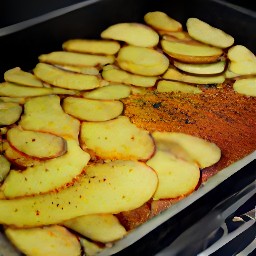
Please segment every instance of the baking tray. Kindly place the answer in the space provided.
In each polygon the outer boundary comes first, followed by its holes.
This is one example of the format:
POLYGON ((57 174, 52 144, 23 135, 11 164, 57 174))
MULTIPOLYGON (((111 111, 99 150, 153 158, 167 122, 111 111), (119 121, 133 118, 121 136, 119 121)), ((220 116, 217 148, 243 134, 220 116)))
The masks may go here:
MULTIPOLYGON (((177 1, 163 0, 88 0, 19 23, 0 29, 0 73, 3 81, 3 73, 8 69, 18 66, 25 70, 32 70, 38 62, 38 56, 43 53, 59 50, 63 42, 72 38, 98 38, 101 31, 113 24, 120 22, 143 22, 144 13, 157 10, 165 12, 185 25, 187 18, 192 17, 197 17, 230 34, 235 38, 235 44, 241 44, 256 52, 256 16, 255 12, 224 2, 216 0, 193 0, 189 1, 181 0, 177 1)), ((117 242, 114 246, 103 251, 100 255, 153 255, 164 247, 190 226, 191 224, 196 222, 209 211, 219 202, 235 194, 249 184, 254 183, 256 166, 256 150, 249 155, 221 171, 200 187, 197 191, 128 234, 125 238, 117 242)))

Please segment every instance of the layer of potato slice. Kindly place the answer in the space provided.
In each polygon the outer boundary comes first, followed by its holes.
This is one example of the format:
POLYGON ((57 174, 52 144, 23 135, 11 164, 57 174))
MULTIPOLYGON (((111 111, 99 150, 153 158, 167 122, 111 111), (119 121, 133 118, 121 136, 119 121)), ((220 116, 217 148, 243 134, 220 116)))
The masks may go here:
MULTIPOLYGON (((179 133, 171 132, 173 133, 165 132, 153 132, 153 136, 155 140, 167 141, 166 142, 166 143, 177 144, 181 147, 182 147, 185 152, 189 155, 189 159, 187 160, 191 161, 192 158, 195 163, 197 163, 200 168, 204 168, 212 165, 219 161, 219 160, 221 156, 221 150, 216 144, 198 137, 183 133, 179 133)), ((186 160, 186 158, 183 159, 186 160)))
POLYGON ((182 29, 182 24, 169 16, 165 13, 160 11, 152 11, 154 12, 149 12, 144 15, 144 22, 151 26, 157 30, 170 31, 181 31, 182 29))
POLYGON ((62 69, 73 72, 80 73, 88 75, 99 75, 99 67, 89 66, 82 67, 78 66, 64 65, 54 65, 57 67, 61 69, 62 69))
POLYGON ((180 72, 176 69, 173 67, 171 65, 163 76, 164 79, 178 81, 187 83, 198 84, 219 84, 224 82, 225 80, 225 76, 223 75, 202 76, 191 75, 184 73, 180 72))
POLYGON ((175 92, 190 93, 194 93, 194 94, 198 93, 202 93, 202 90, 199 88, 193 85, 186 83, 174 81, 164 80, 160 80, 157 84, 157 91, 160 92, 175 92))
POLYGON ((27 86, 34 87, 43 87, 43 83, 32 74, 28 72, 26 72, 20 69, 20 67, 15 67, 15 68, 8 70, 4 73, 4 77, 5 81, 11 82, 27 86))
POLYGON ((105 243, 112 242, 116 240, 121 239, 127 233, 124 227, 120 223, 118 219, 114 215, 110 214, 97 214, 93 215, 87 215, 68 220, 63 223, 62 224, 72 230, 77 232, 83 236, 88 238, 94 241, 105 243))
POLYGON ((73 181, 73 179, 80 175, 84 168, 87 164, 90 158, 89 154, 83 151, 75 140, 67 140, 67 153, 59 157, 41 162, 34 166, 29 167, 21 172, 15 170, 11 170, 8 176, 5 180, 1 188, 7 198, 12 198, 22 196, 32 195, 46 192, 55 190, 73 181))
POLYGON ((51 65, 43 63, 38 63, 34 69, 34 74, 39 78, 45 82, 49 83, 50 84, 61 88, 79 90, 86 90, 93 89, 99 87, 100 83, 99 79, 97 76, 74 73, 63 70, 51 65))
POLYGON ((2 155, 0 155, 0 184, 3 181, 8 174, 10 170, 10 162, 2 155))
POLYGON ((102 66, 107 64, 111 64, 115 61, 115 57, 111 55, 107 56, 92 54, 88 54, 78 53, 63 51, 57 51, 46 54, 43 54, 39 56, 39 61, 42 62, 52 64, 67 65, 84 67, 91 66, 102 66))
POLYGON ((6 102, 0 102, 0 126, 13 124, 17 121, 18 121, 20 117, 22 112, 22 108, 18 103, 6 102))
POLYGON ((6 102, 13 103, 24 104, 26 100, 26 98, 24 97, 13 97, 4 96, 0 97, 0 102, 3 102, 8 103, 6 102))
POLYGON ((183 63, 178 61, 174 61, 173 64, 175 67, 185 72, 202 75, 210 75, 222 73, 225 69, 226 63, 226 61, 219 61, 214 63, 200 64, 183 63))
POLYGON ((114 55, 119 51, 120 47, 120 46, 119 42, 110 40, 82 39, 70 39, 72 40, 65 41, 62 45, 63 49, 68 51, 75 52, 87 53, 96 54, 110 55, 114 55))
POLYGON ((207 44, 222 48, 226 48, 231 46, 234 42, 234 38, 230 35, 226 33, 222 30, 214 27, 203 21, 197 18, 189 18, 186 23, 186 25, 189 35, 199 41, 207 44))
POLYGON ((162 39, 169 40, 173 41, 174 39, 178 40, 177 39, 182 41, 184 42, 193 40, 192 36, 191 38, 190 35, 185 31, 179 31, 175 32, 169 31, 158 31, 158 32, 162 37, 162 39))
POLYGON ((129 118, 124 116, 120 116, 113 120, 108 121, 104 122, 82 122, 81 127, 80 138, 83 148, 87 148, 94 151, 96 155, 103 159, 125 159, 132 160, 136 159, 145 160, 149 159, 153 154, 155 149, 154 142, 148 132, 144 130, 139 128, 135 125, 130 122, 129 118))
POLYGON ((113 119, 117 117, 122 113, 123 109, 123 103, 119 101, 115 100, 99 100, 82 98, 74 97, 66 97, 63 101, 63 108, 66 113, 71 115, 80 120, 85 121, 105 121, 113 119))
POLYGON ((216 62, 223 53, 222 49, 215 47, 202 44, 201 45, 197 44, 198 45, 183 42, 164 40, 165 39, 161 40, 161 45, 165 53, 166 53, 175 59, 179 60, 183 62, 194 63, 207 63, 216 62))
POLYGON ((250 78, 246 78, 240 79, 235 81, 233 85, 234 90, 238 93, 249 96, 255 96, 256 98, 256 78, 254 77, 250 78))
POLYGON ((19 127, 14 127, 9 129, 7 133, 7 140, 10 144, 14 148, 23 153, 32 157, 40 158, 45 159, 55 158, 65 154, 67 149, 66 145, 66 141, 61 137, 48 133, 44 133, 36 131, 28 131, 24 130, 19 127))
POLYGON ((81 95, 85 98, 91 99, 110 100, 116 100, 128 97, 130 95, 131 91, 131 87, 129 85, 121 84, 117 84, 113 83, 106 86, 98 88, 97 88, 88 92, 85 92, 81 95))
POLYGON ((153 47, 157 45, 159 41, 159 37, 157 33, 150 27, 141 23, 119 23, 112 25, 107 28, 103 31, 101 33, 101 38, 108 39, 123 41, 131 45, 139 46, 144 47, 153 47))
POLYGON ((106 80, 110 82, 121 83, 129 85, 132 85, 144 87, 153 87, 155 84, 158 78, 159 77, 153 76, 144 76, 133 74, 130 73, 116 68, 115 66, 110 65, 103 67, 102 77, 106 80))
POLYGON ((120 67, 125 70, 135 74, 146 76, 157 76, 163 74, 169 66, 169 59, 163 54, 153 49, 128 45, 121 48, 116 59, 120 67))
MULTIPOLYGON (((79 177, 73 185, 63 189, 39 195, 23 197, 6 200, 0 200, 0 223, 20 227, 32 227, 52 224, 57 223, 61 223, 66 220, 84 215, 106 213, 116 213, 124 211, 128 211, 139 207, 149 200, 152 196, 157 188, 158 180, 156 173, 144 163, 133 161, 118 160, 102 164, 95 165, 87 167, 85 175, 79 177)), ((35 186, 39 183, 35 181, 35 186)))
POLYGON ((65 113, 62 108, 60 104, 60 97, 56 95, 52 95, 50 96, 45 96, 33 98, 27 100, 24 106, 24 112, 19 123, 23 129, 28 130, 51 133, 63 137, 67 137, 75 139, 78 139, 78 135, 80 127, 80 122, 76 119, 65 113))
POLYGON ((56 225, 51 225, 53 226, 38 227, 26 229, 17 229, 9 227, 5 228, 5 234, 10 240, 20 251, 26 255, 41 256, 49 255, 62 256, 68 256, 72 255, 77 256, 81 254, 81 247, 79 241, 76 236, 70 232, 64 227, 56 225))

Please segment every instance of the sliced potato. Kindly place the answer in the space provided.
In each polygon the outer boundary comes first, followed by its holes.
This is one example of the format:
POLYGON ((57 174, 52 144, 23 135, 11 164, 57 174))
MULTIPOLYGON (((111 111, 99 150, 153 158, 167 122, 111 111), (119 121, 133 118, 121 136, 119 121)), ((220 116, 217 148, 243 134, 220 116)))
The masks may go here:
POLYGON ((73 97, 66 97, 63 101, 63 108, 66 113, 71 115, 82 121, 105 121, 113 119, 117 117, 122 113, 123 109, 123 103, 119 101, 113 100, 101 100, 89 99, 73 97))
POLYGON ((254 77, 252 78, 246 78, 240 79, 235 81, 233 85, 234 90, 238 93, 249 96, 255 96, 256 98, 256 78, 254 77))
POLYGON ((189 18, 186 24, 189 35, 199 41, 216 47, 225 48, 229 47, 234 44, 234 38, 230 35, 226 33, 222 30, 214 27, 203 21, 197 18, 189 18))
POLYGON ((101 33, 101 37, 105 39, 111 39, 116 40, 123 41, 131 45, 139 46, 144 47, 153 47, 157 45, 159 40, 159 37, 157 33, 151 28, 141 23, 117 23, 107 28, 101 33))
POLYGON ((95 243, 89 240, 90 239, 86 239, 83 237, 79 237, 79 240, 84 252, 86 256, 94 256, 98 254, 99 253, 104 250, 104 247, 101 246, 97 243, 95 243))
POLYGON ((118 219, 114 215, 110 214, 97 214, 93 215, 86 215, 65 221, 63 225, 77 232, 83 236, 89 238, 94 241, 105 243, 112 242, 116 240, 121 239, 127 233, 124 227, 120 223, 118 219))
POLYGON ((36 78, 32 73, 26 72, 22 70, 18 67, 8 70, 4 73, 4 77, 5 81, 11 82, 13 83, 20 84, 25 86, 36 87, 43 87, 43 85, 42 81, 36 78))
POLYGON ((64 227, 56 225, 42 227, 26 229, 17 229, 9 227, 5 228, 5 234, 10 240, 20 251, 26 255, 41 256, 49 255, 60 256, 71 256, 69 255, 79 256, 81 253, 81 247, 79 241, 76 236, 70 232, 64 227))
POLYGON ((105 80, 112 82, 138 86, 143 87, 153 87, 155 84, 158 78, 159 77, 152 76, 154 77, 148 76, 144 76, 133 74, 130 73, 116 68, 115 66, 109 65, 110 66, 105 66, 103 69, 102 75, 105 80))
POLYGON ((0 184, 3 181, 8 174, 10 170, 10 162, 2 155, 0 155, 0 184))
POLYGON ((92 90, 88 92, 85 92, 81 95, 85 98, 91 99, 110 100, 116 100, 128 97, 130 95, 131 91, 131 87, 127 85, 123 84, 116 84, 112 83, 107 86, 102 87, 92 90))
POLYGON ((24 130, 29 130, 42 132, 46 132, 51 133, 63 137, 78 139, 78 135, 80 127, 80 122, 76 119, 70 116, 64 112, 60 104, 60 97, 56 95, 49 96, 44 96, 40 97, 32 98, 27 101, 24 106, 24 113, 19 123, 24 130))
POLYGON ((116 119, 104 122, 83 122, 81 126, 80 140, 83 146, 84 147, 94 151, 96 155, 104 159, 125 159, 132 160, 136 159, 145 160, 150 158, 154 152, 155 147, 152 139, 148 132, 142 129, 140 129, 130 122, 129 118, 124 116, 120 116, 116 119))
POLYGON ((20 117, 22 112, 22 108, 18 103, 6 102, 0 102, 0 126, 13 124, 17 121, 18 121, 20 117))
POLYGON ((24 97, 11 97, 4 96, 0 97, 0 102, 16 103, 20 104, 24 104, 26 100, 26 98, 24 97))
POLYGON ((120 46, 119 42, 115 41, 107 40, 77 39, 72 39, 65 42, 64 42, 62 46, 64 50, 75 52, 87 53, 98 54, 108 55, 112 55, 116 54, 119 50, 120 46))
POLYGON ((19 127, 14 127, 9 129, 7 133, 7 140, 11 145, 13 147, 19 151, 23 153, 32 157, 47 159, 54 158, 58 157, 66 153, 67 148, 66 147, 66 141, 61 137, 48 133, 44 133, 36 131, 28 131, 24 130, 19 127))
POLYGON ((173 67, 170 66, 170 67, 163 76, 164 79, 178 81, 187 83, 198 84, 219 84, 224 82, 225 80, 225 76, 223 75, 202 76, 190 75, 179 72, 178 70, 173 67))
POLYGON ((67 140, 67 152, 65 155, 52 159, 41 162, 34 166, 29 167, 25 170, 21 172, 15 170, 11 170, 3 185, 2 186, 2 190, 7 198, 12 198, 22 196, 32 195, 52 191, 66 185, 79 175, 80 175, 84 168, 87 164, 90 158, 89 154, 83 151, 75 140, 67 140))
POLYGON ((94 66, 102 66, 108 64, 112 64, 115 60, 114 56, 111 55, 107 56, 98 55, 94 54, 90 54, 76 53, 64 51, 56 51, 47 54, 43 54, 39 56, 39 61, 42 62, 51 64, 68 65, 81 67, 94 66))
POLYGON ((186 41, 190 41, 194 39, 191 37, 190 36, 186 31, 179 31, 175 32, 169 31, 158 31, 159 34, 162 35, 162 39, 169 40, 173 41, 174 39, 178 40, 177 39, 185 42, 186 41))
POLYGON ((118 53, 117 60, 118 63, 121 68, 132 73, 145 76, 157 76, 163 74, 167 69, 169 65, 169 59, 163 54, 155 50, 144 47, 131 46, 127 45, 129 46, 122 47, 118 53))
POLYGON ((67 65, 54 65, 57 67, 61 69, 62 69, 73 72, 80 73, 88 75, 99 75, 99 68, 97 67, 92 66, 82 67, 67 65))
POLYGON ((21 197, 9 200, 0 199, 0 223, 20 227, 31 227, 61 223, 66 220, 84 215, 106 213, 118 213, 123 211, 127 211, 138 208, 150 199, 154 193, 157 187, 158 179, 156 173, 149 167, 143 163, 135 161, 129 161, 120 160, 88 167, 87 166, 86 172, 83 176, 79 177, 73 185, 61 190, 34 196, 25 197, 21 197))
POLYGON ((79 90, 86 90, 93 89, 99 87, 100 83, 98 77, 93 75, 88 75, 68 72, 60 69, 51 65, 43 63, 38 63, 34 69, 34 72, 36 76, 45 82, 46 82, 54 86, 60 87, 61 88, 79 90))
POLYGON ((154 12, 149 12, 144 16, 144 20, 147 24, 151 26, 157 30, 170 31, 181 31, 182 29, 182 24, 179 22, 170 17, 165 13, 160 11, 152 11, 154 12))
POLYGON ((157 85, 157 91, 162 92, 175 92, 192 93, 202 93, 202 90, 199 88, 190 84, 185 83, 181 82, 172 81, 166 80, 160 80, 157 85))

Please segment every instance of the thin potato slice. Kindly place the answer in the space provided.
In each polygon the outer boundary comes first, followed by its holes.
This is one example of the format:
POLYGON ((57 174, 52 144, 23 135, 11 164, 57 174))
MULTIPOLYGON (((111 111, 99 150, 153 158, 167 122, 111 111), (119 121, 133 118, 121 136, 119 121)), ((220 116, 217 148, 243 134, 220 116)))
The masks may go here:
POLYGON ((145 160, 150 158, 154 152, 155 147, 152 139, 148 132, 144 130, 138 128, 130 122, 129 118, 124 116, 120 116, 116 119, 104 122, 83 122, 81 126, 81 132, 80 137, 83 147, 87 148, 94 151, 96 155, 104 159, 110 159, 145 160))
POLYGON ((116 40, 123 41, 131 45, 145 47, 153 47, 157 45, 159 41, 159 37, 157 33, 150 27, 141 23, 117 23, 107 28, 101 33, 101 37, 105 39, 112 39, 116 40))
POLYGON ((8 70, 4 73, 4 77, 5 81, 11 82, 13 83, 20 84, 25 86, 36 87, 43 87, 43 83, 32 74, 28 72, 23 71, 18 67, 8 70))
POLYGON ((84 168, 87 164, 90 158, 89 154, 83 151, 75 140, 67 140, 67 152, 65 155, 39 163, 35 166, 29 167, 25 170, 21 172, 15 170, 11 170, 2 187, 2 190, 7 198, 12 198, 21 196, 25 196, 48 192, 58 189, 63 186, 64 186, 70 182, 79 175, 80 175, 84 168))
POLYGON ((76 236, 70 232, 64 227, 56 225, 42 227, 26 229, 17 229, 9 227, 5 228, 5 234, 16 247, 23 253, 27 255, 40 256, 50 255, 61 256, 71 256, 69 255, 79 256, 81 252, 81 247, 79 242, 76 236))
POLYGON ((222 48, 226 48, 231 46, 234 42, 234 38, 220 29, 216 28, 201 20, 197 18, 189 18, 186 24, 189 35, 199 41, 207 44, 222 48))
POLYGON ((80 90, 86 90, 93 89, 99 87, 100 83, 98 77, 93 75, 88 75, 68 72, 60 69, 51 65, 43 63, 38 63, 34 69, 34 72, 36 76, 45 82, 46 82, 54 86, 67 89, 80 90))
POLYGON ((99 69, 98 67, 90 66, 86 67, 82 67, 67 65, 54 65, 57 67, 61 69, 73 72, 78 73, 89 75, 99 75, 99 69))
POLYGON ((98 54, 108 55, 112 55, 116 54, 119 50, 120 46, 119 42, 115 41, 107 40, 99 40, 79 39, 72 39, 63 43, 62 47, 65 50, 73 52, 87 53, 98 54))
POLYGON ((89 99, 73 97, 68 97, 64 99, 63 104, 63 108, 66 113, 71 115, 80 120, 85 121, 105 121, 113 119, 117 117, 122 113, 123 109, 123 103, 119 101, 110 100, 106 100, 102 101, 102 100, 89 99))
POLYGON ((0 184, 3 181, 8 174, 10 170, 10 162, 2 155, 0 155, 0 184))
POLYGON ((0 200, 0 223, 20 227, 31 227, 61 223, 66 220, 84 215, 106 213, 118 213, 123 211, 127 211, 138 208, 150 199, 154 193, 158 183, 158 179, 156 173, 149 167, 143 163, 135 161, 125 161, 120 160, 112 162, 91 166, 86 169, 86 173, 82 176, 71 186, 61 190, 34 196, 22 197, 9 200, 4 199, 0 200))
POLYGON ((42 62, 51 64, 68 65, 81 67, 94 66, 102 66, 108 64, 112 64, 115 60, 114 56, 111 55, 107 56, 91 54, 76 53, 64 51, 55 51, 57 52, 52 52, 47 54, 43 54, 39 56, 39 61, 42 62))
POLYGON ((4 96, 0 97, 0 102, 10 103, 14 103, 23 104, 25 103, 26 99, 25 97, 11 97, 4 96))
POLYGON ((240 79, 235 81, 233 85, 234 90, 238 93, 249 96, 255 96, 256 98, 256 78, 254 77, 252 78, 246 78, 240 79))
POLYGON ((18 103, 6 102, 0 102, 0 126, 5 125, 9 125, 13 124, 17 121, 18 121, 20 117, 22 112, 22 108, 18 103))
POLYGON ((157 87, 157 91, 160 92, 175 92, 190 93, 194 93, 194 94, 198 93, 202 93, 202 90, 199 88, 193 85, 185 83, 173 81, 162 80, 158 82, 157 87))
POLYGON ((98 254, 105 249, 101 246, 97 243, 95 243, 88 239, 86 239, 83 237, 79 237, 79 240, 84 252, 86 256, 94 256, 98 254))

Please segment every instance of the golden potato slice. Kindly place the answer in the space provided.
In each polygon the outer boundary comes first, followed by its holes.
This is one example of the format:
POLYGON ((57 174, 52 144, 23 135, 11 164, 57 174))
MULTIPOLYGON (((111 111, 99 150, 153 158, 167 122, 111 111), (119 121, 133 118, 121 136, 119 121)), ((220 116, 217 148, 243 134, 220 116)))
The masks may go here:
POLYGON ((151 26, 157 30, 170 31, 181 31, 182 29, 182 24, 169 16, 165 13, 160 11, 152 11, 154 12, 149 12, 144 15, 144 22, 151 26))
POLYGON ((65 50, 73 52, 90 53, 94 54, 113 55, 114 55, 119 51, 120 47, 120 46, 119 42, 115 41, 107 40, 77 39, 72 39, 63 43, 62 47, 65 50))
POLYGON ((6 97, 4 96, 0 97, 0 102, 10 103, 14 103, 23 104, 25 103, 26 99, 25 97, 8 97, 6 97))
POLYGON ((186 83, 174 81, 164 80, 160 80, 157 85, 157 91, 160 92, 174 92, 191 93, 202 93, 202 90, 199 88, 193 85, 186 83))
POLYGON ((8 227, 5 230, 5 234, 10 240, 20 251, 26 255, 41 256, 51 255, 60 256, 80 255, 81 251, 81 247, 79 242, 76 236, 70 232, 64 227, 56 225, 51 225, 53 226, 48 226, 36 228, 23 229, 19 229, 8 227))
POLYGON ((122 69, 130 72, 134 74, 146 76, 157 76, 163 74, 167 69, 169 65, 169 59, 163 54, 155 50, 144 47, 130 46, 126 46, 121 48, 119 52, 118 51, 117 61, 119 65, 122 69))
POLYGON ((0 182, 2 182, 8 174, 10 170, 10 162, 2 155, 0 155, 0 182))
POLYGON ((62 224, 66 227, 77 232, 83 236, 89 238, 94 241, 105 243, 112 242, 116 240, 121 239, 127 232, 124 227, 120 224, 119 220, 114 215, 110 214, 96 214, 94 215, 86 215, 82 216, 72 219, 66 221, 62 224))
POLYGON ((107 39, 111 39, 121 41, 123 41, 131 45, 145 47, 153 47, 157 45, 159 41, 159 37, 157 33, 150 27, 141 23, 117 23, 105 29, 101 34, 101 38, 107 39))
POLYGON ((129 118, 124 116, 120 116, 116 119, 104 122, 83 122, 81 126, 80 139, 83 146, 84 147, 94 151, 96 155, 104 159, 119 159, 136 160, 138 159, 143 160, 147 160, 153 155, 155 147, 152 139, 148 132, 142 129, 140 129, 130 122, 129 118))
POLYGON ((197 18, 189 18, 186 24, 189 35, 199 41, 210 45, 222 48, 226 48, 231 46, 234 42, 234 38, 230 35, 226 33, 222 30, 214 27, 203 21, 197 18))
POLYGON ((90 66, 86 67, 73 66, 69 65, 54 65, 57 67, 61 69, 62 69, 73 72, 80 73, 88 75, 99 75, 99 67, 90 66))
POLYGON ((5 125, 9 125, 13 124, 17 121, 18 121, 20 117, 22 112, 22 108, 18 103, 6 102, 0 102, 0 124, 1 126, 5 125))
MULTIPOLYGON (((86 172, 83 176, 79 177, 73 185, 61 190, 34 196, 22 197, 8 200, 0 199, 0 223, 20 227, 31 227, 61 223, 66 220, 84 215, 106 213, 118 213, 123 211, 127 211, 138 208, 150 199, 154 193, 157 187, 158 181, 157 175, 152 169, 142 162, 120 160, 87 167, 86 172)), ((35 186, 39 183, 35 181, 35 186)))
POLYGON ((106 66, 103 68, 102 77, 106 80, 110 82, 121 83, 125 84, 138 86, 143 87, 153 87, 155 84, 158 78, 159 77, 153 76, 154 77, 148 76, 144 76, 133 74, 130 73, 116 68, 115 66, 109 65, 110 66, 106 66))
POLYGON ((249 96, 255 96, 256 98, 256 78, 254 77, 250 78, 246 78, 240 79, 235 81, 233 85, 234 90, 238 93, 249 96))
POLYGON ((63 108, 66 113, 80 120, 85 121, 105 121, 113 119, 117 117, 122 113, 123 109, 123 103, 119 101, 113 100, 99 100, 82 98, 72 97, 68 97, 63 100, 63 108))
POLYGON ((18 67, 8 70, 4 73, 4 77, 5 81, 32 87, 43 87, 43 85, 42 81, 41 81, 32 74, 28 72, 26 72, 22 70, 18 67))

